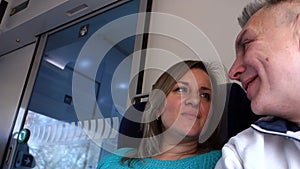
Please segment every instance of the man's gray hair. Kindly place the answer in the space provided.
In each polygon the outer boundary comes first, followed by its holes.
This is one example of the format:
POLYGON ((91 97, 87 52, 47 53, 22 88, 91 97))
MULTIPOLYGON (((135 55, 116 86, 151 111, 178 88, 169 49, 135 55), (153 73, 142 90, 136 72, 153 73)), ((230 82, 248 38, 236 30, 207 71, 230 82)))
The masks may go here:
MULTIPOLYGON (((282 2, 291 2, 296 1, 294 0, 254 0, 256 1, 252 2, 245 6, 245 7, 242 12, 242 15, 239 17, 238 18, 239 25, 243 28, 246 24, 252 15, 262 8, 262 7, 266 7, 271 6, 278 4, 282 2)), ((295 0, 297 1, 299 1, 299 0, 295 0)))

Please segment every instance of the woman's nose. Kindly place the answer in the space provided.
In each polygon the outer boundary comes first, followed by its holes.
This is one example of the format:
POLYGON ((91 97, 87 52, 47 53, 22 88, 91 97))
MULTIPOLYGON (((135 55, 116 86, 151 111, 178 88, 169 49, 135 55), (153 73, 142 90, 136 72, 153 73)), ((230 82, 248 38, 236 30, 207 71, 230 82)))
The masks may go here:
POLYGON ((193 106, 194 107, 198 107, 200 103, 201 99, 201 98, 198 92, 192 92, 194 93, 190 93, 186 99, 186 104, 189 104, 193 106))

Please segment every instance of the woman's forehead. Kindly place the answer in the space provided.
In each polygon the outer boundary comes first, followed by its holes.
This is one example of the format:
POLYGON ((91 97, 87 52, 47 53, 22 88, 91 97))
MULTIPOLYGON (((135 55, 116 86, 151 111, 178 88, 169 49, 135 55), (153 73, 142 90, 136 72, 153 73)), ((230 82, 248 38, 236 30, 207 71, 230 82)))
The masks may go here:
POLYGON ((210 79, 208 75, 204 70, 200 69, 191 69, 191 70, 187 72, 179 79, 177 83, 179 82, 184 84, 185 83, 199 83, 203 84, 202 83, 207 85, 210 86, 210 79))

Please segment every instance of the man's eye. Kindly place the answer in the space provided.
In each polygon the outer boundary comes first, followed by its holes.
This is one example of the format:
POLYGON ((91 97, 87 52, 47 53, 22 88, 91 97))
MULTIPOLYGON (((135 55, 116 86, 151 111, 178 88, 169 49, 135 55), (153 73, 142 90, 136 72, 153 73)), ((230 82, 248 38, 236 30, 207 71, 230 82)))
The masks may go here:
POLYGON ((246 52, 246 50, 247 50, 249 46, 252 41, 253 40, 245 40, 246 41, 243 41, 242 46, 246 52))
POLYGON ((211 97, 210 93, 202 93, 201 92, 200 97, 206 99, 208 101, 210 101, 211 97))

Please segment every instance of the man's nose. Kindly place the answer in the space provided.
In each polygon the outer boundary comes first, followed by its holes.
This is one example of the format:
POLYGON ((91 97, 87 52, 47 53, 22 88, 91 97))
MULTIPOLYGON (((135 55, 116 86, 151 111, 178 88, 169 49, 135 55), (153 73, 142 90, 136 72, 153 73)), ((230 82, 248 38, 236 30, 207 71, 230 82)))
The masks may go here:
POLYGON ((240 75, 244 72, 246 71, 246 67, 243 62, 242 62, 240 57, 239 57, 237 58, 236 58, 234 62, 229 71, 229 78, 233 80, 237 80, 240 81, 240 75))

